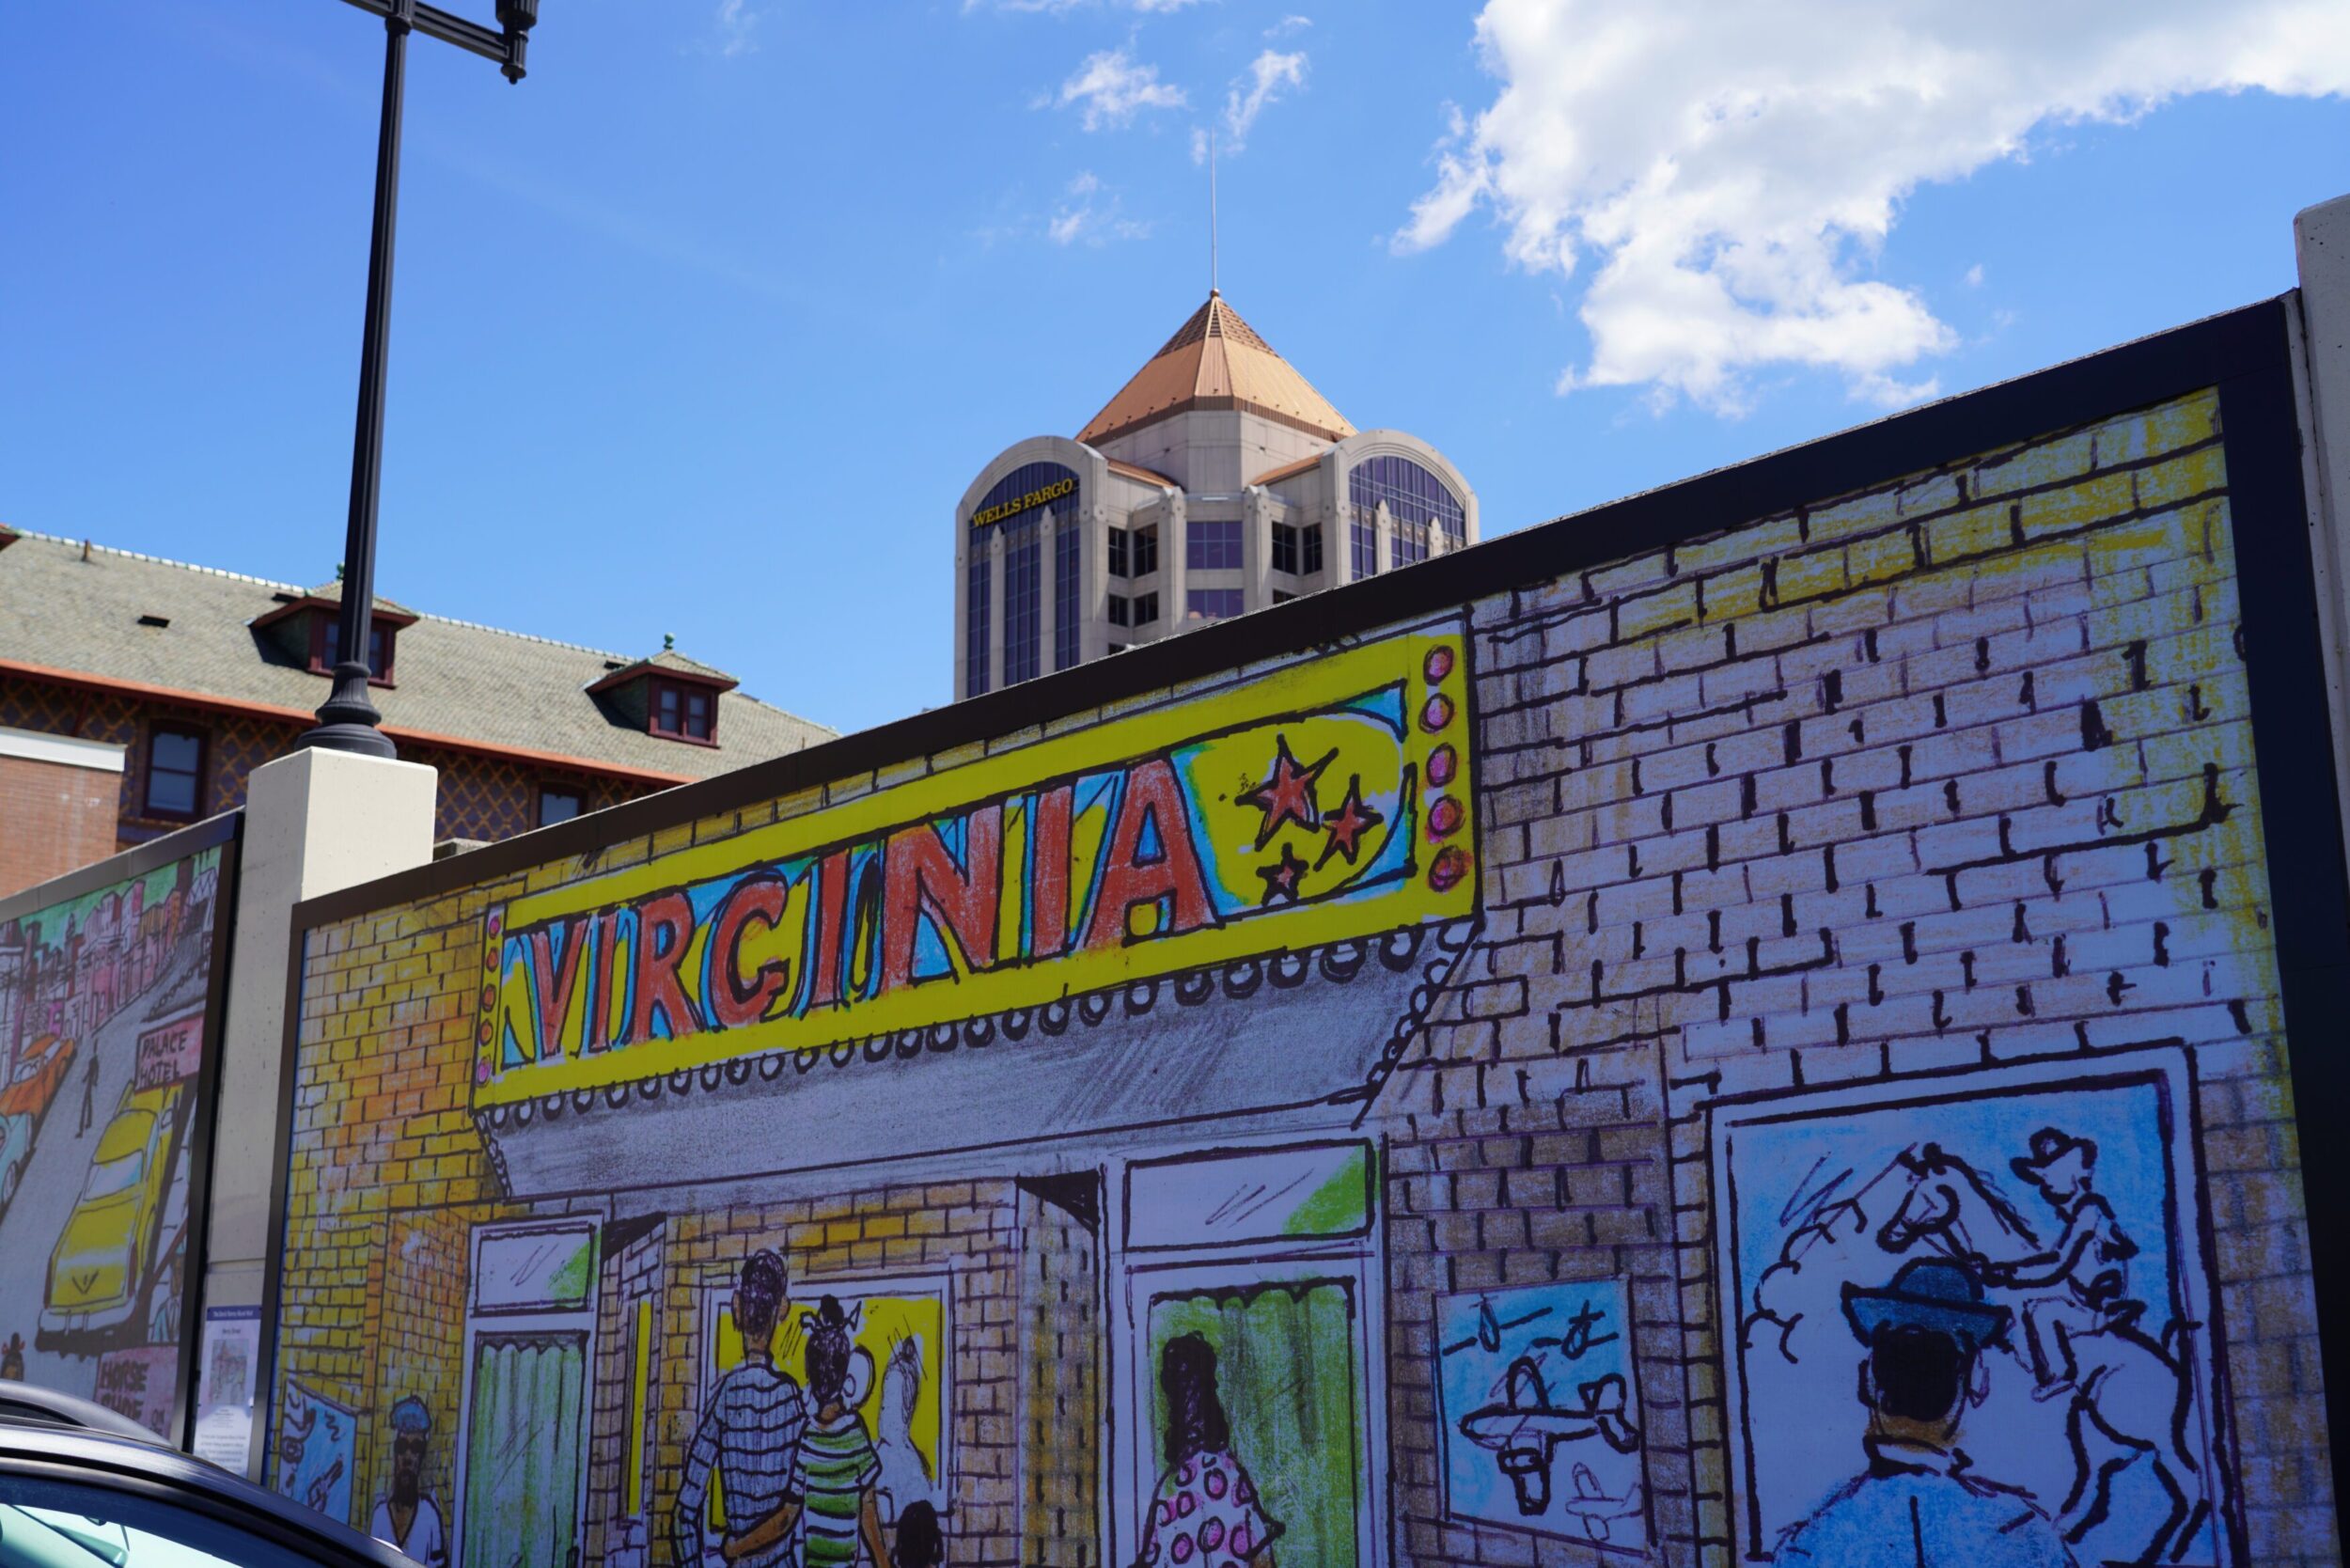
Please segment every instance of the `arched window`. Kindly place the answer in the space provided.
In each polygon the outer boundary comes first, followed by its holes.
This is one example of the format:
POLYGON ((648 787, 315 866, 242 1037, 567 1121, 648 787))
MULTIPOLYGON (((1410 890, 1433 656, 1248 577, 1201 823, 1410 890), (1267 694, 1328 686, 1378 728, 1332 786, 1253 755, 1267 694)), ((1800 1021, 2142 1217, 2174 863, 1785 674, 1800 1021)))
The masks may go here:
MULTIPOLYGON (((1004 536, 1001 683, 1009 684, 1042 674, 1042 551, 1040 525, 1048 515, 1073 523, 1078 513, 1078 475, 1057 463, 1035 462, 1013 468, 986 492, 968 519, 972 557, 971 593, 985 592, 985 574, 977 562, 999 532, 1004 536)), ((1080 555, 1073 527, 1054 553, 1057 630, 1056 666, 1074 663, 1075 610, 1080 599, 1080 555)), ((985 613, 974 600, 965 614, 973 646, 966 651, 968 696, 985 690, 987 660, 979 646, 986 624, 985 613)))
POLYGON ((1412 460, 1393 454, 1364 458, 1351 468, 1349 478, 1352 554, 1355 576, 1368 576, 1378 572, 1375 512, 1385 503, 1394 525, 1391 565, 1405 565, 1427 557, 1432 530, 1442 529, 1448 548, 1460 548, 1465 541, 1465 508, 1439 478, 1412 460))

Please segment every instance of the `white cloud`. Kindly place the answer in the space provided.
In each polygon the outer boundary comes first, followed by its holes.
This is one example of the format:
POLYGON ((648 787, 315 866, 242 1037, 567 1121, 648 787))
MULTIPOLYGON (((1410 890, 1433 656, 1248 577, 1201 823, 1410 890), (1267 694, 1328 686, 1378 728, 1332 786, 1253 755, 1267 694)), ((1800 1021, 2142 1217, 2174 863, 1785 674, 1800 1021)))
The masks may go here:
POLYGON ((1311 18, 1298 14, 1288 14, 1263 31, 1263 37, 1269 39, 1290 36, 1312 26, 1311 18))
POLYGON ((1056 101, 1059 106, 1082 105, 1082 125, 1088 132, 1125 126, 1145 109, 1181 108, 1188 102, 1182 88, 1157 81, 1157 67, 1134 63, 1124 49, 1093 53, 1060 86, 1056 101))
POLYGON ((1089 169, 1075 176, 1065 188, 1064 196, 1046 225, 1046 234, 1054 243, 1064 246, 1079 243, 1097 247, 1111 242, 1144 238, 1152 231, 1150 223, 1122 216, 1122 198, 1089 169))
POLYGON ((1914 368, 1957 342, 1916 289, 1872 275, 1878 250, 1908 193, 2028 152, 2034 135, 2071 122, 2129 120, 2181 94, 2255 87, 2295 96, 2350 91, 2350 8, 2338 0, 2075 0, 2054 7, 2029 0, 1811 1, 1800 8, 1725 0, 1489 0, 1476 25, 1484 66, 1502 86, 1472 123, 1457 114, 1435 150, 1436 178, 1391 242, 1402 253, 1436 245, 1480 207, 1499 220, 1508 257, 1529 271, 1571 274, 1586 256, 1596 265, 1578 312, 1591 337, 1591 359, 1560 377, 1561 387, 1645 386, 1664 405, 1682 398, 1730 414, 1750 403, 1750 375, 1763 366, 1798 364, 1841 374, 1855 396, 1895 403, 1932 394, 1914 368))
POLYGON ((1983 263, 1978 262, 1970 266, 1964 274, 1964 280, 1968 288, 1980 288, 1984 281, 1985 272, 1983 263))
POLYGON ((1303 87, 1308 61, 1306 52, 1282 53, 1267 48, 1255 58, 1246 76, 1233 86, 1228 96, 1224 118, 1229 151, 1243 151, 1247 136, 1261 112, 1291 89, 1303 87))
POLYGON ((1136 11, 1143 13, 1170 13, 1178 11, 1200 0, 1130 0, 1136 11))
POLYGON ((719 0, 713 18, 712 29, 699 46, 701 51, 728 58, 738 57, 759 51, 757 29, 763 17, 747 0, 719 0))

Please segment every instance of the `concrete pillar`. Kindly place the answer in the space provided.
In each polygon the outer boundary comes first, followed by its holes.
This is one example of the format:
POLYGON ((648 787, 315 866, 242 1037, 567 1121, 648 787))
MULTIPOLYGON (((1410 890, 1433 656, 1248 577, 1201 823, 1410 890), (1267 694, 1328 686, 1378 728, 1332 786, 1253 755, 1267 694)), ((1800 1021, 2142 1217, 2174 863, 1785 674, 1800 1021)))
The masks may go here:
POLYGON ((2337 786, 2346 828, 2350 830, 2350 196, 2301 211, 2294 222, 2299 280, 2296 390, 2321 624, 2326 660, 2327 691, 2334 743, 2337 786))
POLYGON ((1160 567, 1163 585, 1161 610, 1163 635, 1173 635, 1186 629, 1187 563, 1185 537, 1188 525, 1186 497, 1179 494, 1171 496, 1160 525, 1160 567))
MULTIPOLYGON (((203 1301, 207 1307, 264 1305, 280 1133, 279 1115, 293 904, 304 900, 426 863, 431 858, 437 772, 430 766, 305 749, 255 769, 249 778, 225 1026, 203 1301)), ((248 1462, 247 1476, 258 1475, 258 1448, 248 1462)))

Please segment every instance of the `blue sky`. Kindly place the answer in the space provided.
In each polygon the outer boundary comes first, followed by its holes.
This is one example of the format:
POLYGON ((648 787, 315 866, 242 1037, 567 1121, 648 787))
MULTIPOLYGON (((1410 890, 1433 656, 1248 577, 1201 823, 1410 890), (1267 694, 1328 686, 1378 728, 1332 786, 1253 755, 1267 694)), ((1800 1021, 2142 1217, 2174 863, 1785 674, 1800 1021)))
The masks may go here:
MULTIPOLYGON (((776 0, 545 0, 525 85, 437 43, 413 46, 378 587, 414 607, 627 652, 656 650, 665 632, 771 702, 853 729, 948 699, 952 506, 979 464, 1014 438, 1077 429, 1205 295, 1205 180, 1194 136, 1219 128, 1224 289, 1239 310, 1358 425, 1396 425, 1433 440, 1473 478, 1491 536, 2288 289, 2293 212, 2350 189, 2350 25, 2341 10, 2281 0, 2044 8, 2000 0, 1888 24, 1862 0, 1777 8, 1649 8, 1625 0, 979 0, 926 6, 776 0)), ((0 86, 0 522, 275 578, 322 580, 340 558, 383 36, 379 23, 333 0, 126 0, 35 6, 11 18, 0 86)))

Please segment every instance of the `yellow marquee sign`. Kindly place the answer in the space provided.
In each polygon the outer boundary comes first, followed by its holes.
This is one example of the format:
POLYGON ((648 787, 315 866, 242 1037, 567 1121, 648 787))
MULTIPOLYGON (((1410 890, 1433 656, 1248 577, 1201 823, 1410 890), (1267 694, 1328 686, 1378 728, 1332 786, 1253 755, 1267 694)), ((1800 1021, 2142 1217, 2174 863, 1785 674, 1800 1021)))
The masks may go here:
POLYGON ((1054 1000, 1138 979, 1467 914, 1476 895, 1467 676, 1462 634, 1449 630, 1395 635, 1172 706, 1116 719, 719 842, 683 849, 637 867, 514 901, 487 914, 475 1102, 486 1105, 634 1080, 775 1049, 811 1049, 1054 1000))

